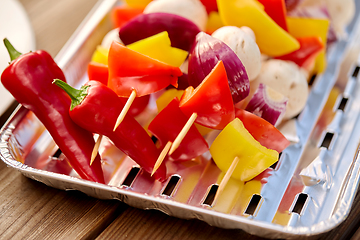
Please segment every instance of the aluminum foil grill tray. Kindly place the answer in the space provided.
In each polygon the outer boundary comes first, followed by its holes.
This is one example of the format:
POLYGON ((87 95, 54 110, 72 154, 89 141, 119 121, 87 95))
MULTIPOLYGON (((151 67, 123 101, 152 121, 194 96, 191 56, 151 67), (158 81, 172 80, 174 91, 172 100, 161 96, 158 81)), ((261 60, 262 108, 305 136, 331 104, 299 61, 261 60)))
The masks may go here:
MULTIPOLYGON (((292 143, 288 148, 283 151, 278 162, 264 178, 243 183, 230 179, 224 190, 214 202, 214 196, 224 175, 216 166, 207 154, 193 161, 177 164, 170 162, 166 163, 171 176, 163 183, 152 179, 134 162, 105 139, 100 147, 106 184, 99 184, 80 179, 64 160, 65 156, 61 153, 44 127, 33 114, 22 106, 18 107, 0 131, 0 158, 9 166, 19 170, 22 174, 52 187, 65 190, 78 190, 96 198, 105 199, 117 199, 131 206, 143 209, 157 209, 169 215, 186 219, 197 218, 217 227, 242 229, 252 234, 270 238, 289 238, 319 234, 331 230, 343 221, 349 213, 358 186, 360 162, 358 154, 360 134, 360 84, 359 80, 360 60, 360 19, 357 15, 347 29, 349 36, 328 49, 328 67, 324 73, 315 77, 311 83, 311 91, 305 108, 297 118, 287 122, 279 127, 292 143)), ((64 72, 70 84, 77 87, 87 80, 86 68, 93 52, 104 36, 112 27, 109 11, 118 3, 114 0, 99 1, 55 59, 64 72)), ((150 105, 144 114, 152 114, 154 110, 150 105)), ((357 13, 360 1, 356 1, 357 13)))

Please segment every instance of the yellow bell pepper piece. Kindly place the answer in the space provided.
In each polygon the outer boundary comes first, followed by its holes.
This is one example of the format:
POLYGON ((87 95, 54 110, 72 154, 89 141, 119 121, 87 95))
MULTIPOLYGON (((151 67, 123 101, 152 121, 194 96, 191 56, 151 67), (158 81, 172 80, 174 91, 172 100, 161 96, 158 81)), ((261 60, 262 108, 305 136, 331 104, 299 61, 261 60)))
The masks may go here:
POLYGON ((100 45, 99 45, 94 52, 92 56, 92 57, 91 61, 103 64, 108 65, 108 54, 109 50, 105 48, 100 45))
POLYGON ((206 27, 206 31, 208 34, 212 34, 213 32, 219 28, 224 26, 224 23, 223 23, 221 18, 218 12, 213 11, 208 15, 208 19, 206 27))
POLYGON ((182 94, 183 96, 184 90, 170 89, 168 90, 167 90, 156 100, 156 104, 158 109, 158 112, 162 111, 176 96, 180 101, 182 94))
POLYGON ((140 8, 144 8, 153 0, 125 0, 126 5, 131 6, 129 7, 140 8))
POLYGON ((255 0, 217 0, 220 15, 225 25, 230 25, 239 27, 246 26, 250 27, 254 32, 256 37, 256 41, 262 53, 271 56, 279 56, 284 55, 299 49, 300 45, 296 39, 283 29, 274 21, 268 16, 259 3, 255 0))
POLYGON ((240 159, 240 160, 232 175, 233 178, 243 181, 247 181, 253 178, 275 163, 278 159, 278 152, 272 149, 268 149, 255 140, 252 136, 246 129, 241 121, 237 117, 225 127, 215 139, 210 148, 210 152, 214 161, 221 171, 226 172, 237 155, 240 159))
MULTIPOLYGON (((289 33, 296 38, 312 36, 320 36, 324 44, 324 49, 326 49, 327 36, 329 25, 329 20, 325 19, 302 18, 290 17, 286 18, 289 33)), ((327 64, 325 50, 323 50, 317 57, 315 61, 314 73, 322 73, 326 68, 326 62, 327 64)))
POLYGON ((171 42, 167 32, 165 31, 160 33, 159 33, 150 37, 143 39, 131 44, 127 45, 127 47, 133 50, 158 60, 166 63, 173 66, 178 67, 184 62, 188 54, 188 52, 177 48, 171 47, 171 42))

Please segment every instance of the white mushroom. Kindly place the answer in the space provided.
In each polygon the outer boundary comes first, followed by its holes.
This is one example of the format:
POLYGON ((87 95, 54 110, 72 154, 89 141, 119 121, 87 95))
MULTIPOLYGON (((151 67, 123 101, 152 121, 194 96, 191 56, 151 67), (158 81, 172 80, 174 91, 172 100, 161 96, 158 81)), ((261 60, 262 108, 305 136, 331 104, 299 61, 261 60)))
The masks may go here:
POLYGON ((228 45, 237 55, 243 64, 245 68, 250 81, 256 78, 260 71, 261 67, 261 54, 259 48, 251 34, 252 33, 248 31, 252 29, 246 29, 246 27, 244 32, 244 30, 240 28, 233 26, 225 26, 220 28, 213 32, 212 36, 222 41, 228 45), (249 35, 245 31, 246 31, 250 33, 249 35))
POLYGON ((111 44, 114 40, 118 42, 122 43, 122 42, 119 37, 119 27, 108 32, 104 37, 101 43, 101 46, 107 49, 109 49, 110 48, 111 44))
POLYGON ((251 92, 254 92, 260 83, 263 83, 270 87, 276 91, 282 94, 288 98, 288 102, 285 114, 283 119, 289 119, 295 116, 301 112, 305 105, 307 100, 308 95, 308 91, 307 74, 299 67, 294 63, 290 61, 286 61, 274 59, 271 59, 263 63, 260 73, 256 79, 250 83, 251 92))
POLYGON ((202 3, 198 0, 153 0, 145 7, 144 12, 145 14, 157 12, 162 12, 174 14, 181 16, 188 19, 193 22, 203 31, 205 30, 208 18, 207 14, 206 9, 202 3))
POLYGON ((345 29, 346 27, 350 22, 353 18, 355 14, 355 9, 356 9, 354 0, 325 0, 326 3, 330 14, 334 29, 339 37, 346 37, 345 29))
POLYGON ((250 28, 246 26, 244 26, 240 27, 241 31, 242 29, 243 31, 254 39, 254 41, 256 41, 256 37, 254 31, 250 28))

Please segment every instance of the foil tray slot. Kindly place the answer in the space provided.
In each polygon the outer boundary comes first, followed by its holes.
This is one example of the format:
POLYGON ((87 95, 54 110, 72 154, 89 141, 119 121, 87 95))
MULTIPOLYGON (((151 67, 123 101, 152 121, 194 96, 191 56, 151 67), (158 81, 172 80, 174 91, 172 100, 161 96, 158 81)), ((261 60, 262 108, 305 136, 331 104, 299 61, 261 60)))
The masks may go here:
POLYGON ((60 157, 62 153, 61 149, 59 147, 54 154, 51 156, 54 158, 60 158, 60 157))
POLYGON ((338 105, 337 109, 342 111, 344 112, 346 108, 348 101, 349 103, 349 98, 343 97, 342 97, 338 104, 338 105))
POLYGON ((334 143, 335 137, 336 136, 334 132, 326 132, 324 135, 323 139, 320 145, 320 147, 321 147, 331 150, 332 147, 334 143))
POLYGON ((258 210, 258 207, 263 200, 261 196, 257 194, 254 194, 249 202, 249 203, 244 213, 250 215, 255 215, 256 211, 257 208, 258 210))
POLYGON ((352 76, 353 78, 357 78, 359 73, 360 67, 360 66, 355 66, 353 71, 352 76))
POLYGON ((162 195, 164 195, 170 197, 173 195, 176 189, 179 185, 181 178, 181 177, 177 175, 172 175, 165 188, 161 194, 162 195))
POLYGON ((284 152, 280 152, 279 154, 278 161, 277 161, 268 168, 270 168, 276 171, 279 167, 280 166, 283 159, 284 158, 283 153, 284 152))
POLYGON ((315 73, 314 76, 313 74, 309 80, 308 85, 310 88, 314 83, 317 77, 317 76, 315 73))
POLYGON ((134 167, 132 167, 132 168, 129 172, 122 184, 121 184, 122 186, 131 187, 131 186, 135 179, 138 175, 140 171, 140 168, 136 166, 134 167))
POLYGON ((304 193, 299 193, 294 200, 293 204, 291 208, 290 212, 299 214, 300 216, 303 213, 305 208, 304 208, 307 203, 309 198, 308 194, 304 193))
POLYGON ((203 202, 202 201, 202 205, 205 205, 212 206, 212 205, 214 202, 216 193, 217 193, 219 186, 216 184, 212 184, 209 189, 207 194, 203 202))

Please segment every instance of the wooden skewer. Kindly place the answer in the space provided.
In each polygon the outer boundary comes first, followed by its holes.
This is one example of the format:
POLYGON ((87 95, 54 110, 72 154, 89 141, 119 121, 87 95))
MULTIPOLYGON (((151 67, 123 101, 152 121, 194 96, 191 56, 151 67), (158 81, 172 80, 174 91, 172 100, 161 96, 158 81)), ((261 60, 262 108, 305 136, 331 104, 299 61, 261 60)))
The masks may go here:
POLYGON ((192 125, 195 121, 198 115, 196 114, 198 113, 193 113, 187 122, 178 135, 171 146, 169 153, 170 156, 176 149, 177 149, 184 138, 192 125))
POLYGON ((97 156, 99 147, 102 140, 103 135, 99 135, 93 149, 91 157, 90 166, 91 166, 96 157, 97 156))
POLYGON ((225 175, 221 181, 219 185, 218 189, 214 198, 214 202, 217 198, 221 193, 225 187, 232 174, 236 167, 239 161, 239 157, 236 156, 233 161, 229 168, 225 174, 225 175))
POLYGON ((130 108, 137 95, 135 88, 131 93, 124 107, 118 117, 115 125, 113 130, 114 132, 119 125, 120 125, 130 108))
POLYGON ((172 144, 171 140, 170 142, 169 140, 161 152, 155 164, 152 172, 151 175, 152 176, 160 166, 168 152, 172 144))

